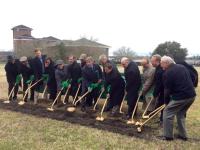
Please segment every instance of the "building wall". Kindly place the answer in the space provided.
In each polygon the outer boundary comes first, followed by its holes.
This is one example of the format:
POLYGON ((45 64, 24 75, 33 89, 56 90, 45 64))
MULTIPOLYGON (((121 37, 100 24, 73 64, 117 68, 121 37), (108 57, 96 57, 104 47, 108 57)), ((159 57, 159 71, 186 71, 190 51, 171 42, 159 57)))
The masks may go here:
POLYGON ((99 55, 104 54, 108 55, 108 49, 106 48, 95 47, 79 46, 64 46, 63 50, 60 50, 60 49, 58 45, 62 42, 60 41, 52 41, 35 39, 29 40, 14 40, 14 53, 18 58, 22 56, 34 56, 34 49, 36 48, 40 48, 42 49, 42 53, 53 58, 54 59, 62 59, 65 57, 62 55, 67 55, 65 56, 72 54, 78 57, 81 55, 79 54, 85 53, 89 55, 89 56, 93 56, 96 59, 98 59, 99 55))
POLYGON ((31 30, 27 29, 14 29, 13 32, 13 38, 17 38, 15 37, 25 35, 31 36, 31 30))

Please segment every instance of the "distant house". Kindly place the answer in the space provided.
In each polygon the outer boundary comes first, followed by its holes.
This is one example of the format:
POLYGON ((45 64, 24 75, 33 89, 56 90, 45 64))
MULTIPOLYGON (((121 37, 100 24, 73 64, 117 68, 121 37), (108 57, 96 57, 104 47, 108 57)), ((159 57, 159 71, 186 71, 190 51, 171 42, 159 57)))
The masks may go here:
POLYGON ((13 55, 13 52, 11 51, 0 51, 0 62, 6 62, 7 60, 7 56, 9 55, 13 55))
POLYGON ((85 53, 96 58, 101 54, 105 54, 108 55, 110 46, 105 45, 100 43, 83 38, 74 41, 70 40, 61 40, 52 36, 40 38, 36 38, 32 36, 31 32, 33 29, 29 27, 23 25, 19 25, 17 26, 12 28, 13 32, 13 46, 14 52, 17 57, 24 56, 32 56, 34 55, 33 50, 36 48, 41 48, 44 54, 46 54, 51 57, 57 59, 62 56, 63 56, 63 49, 65 55, 73 54, 78 57, 81 53, 85 53), (60 49, 60 45, 64 45, 64 48, 60 49))

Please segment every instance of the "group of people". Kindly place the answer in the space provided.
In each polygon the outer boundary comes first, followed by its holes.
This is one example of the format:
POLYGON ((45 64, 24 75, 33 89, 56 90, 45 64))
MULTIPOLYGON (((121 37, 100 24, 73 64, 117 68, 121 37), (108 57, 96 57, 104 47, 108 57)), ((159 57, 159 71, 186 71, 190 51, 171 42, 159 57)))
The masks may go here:
MULTIPOLYGON (((63 90, 63 81, 69 81, 69 93, 65 100, 68 101, 69 95, 75 98, 79 87, 80 89, 78 95, 84 95, 88 90, 89 92, 83 99, 80 104, 82 112, 95 104, 102 89, 96 87, 90 88, 95 84, 102 85, 103 89, 109 89, 107 95, 109 95, 109 99, 105 111, 109 111, 114 115, 119 112, 122 101, 125 94, 126 96, 128 108, 125 118, 130 119, 132 115, 133 111, 136 106, 136 102, 138 98, 143 99, 143 107, 145 108, 150 101, 150 97, 154 97, 149 106, 147 113, 151 112, 160 106, 164 104, 166 105, 165 109, 161 112, 160 121, 163 125, 164 136, 161 138, 164 140, 173 140, 173 120, 176 115, 179 134, 179 138, 183 140, 187 140, 187 136, 185 126, 186 113, 188 109, 194 101, 196 95, 195 91, 198 81, 198 75, 195 69, 186 63, 179 64, 175 63, 171 57, 167 56, 154 55, 150 58, 143 58, 141 62, 143 69, 141 74, 137 64, 133 61, 126 57, 121 58, 121 65, 124 69, 123 77, 116 65, 108 59, 106 55, 99 56, 99 64, 92 57, 82 53, 79 59, 80 63, 77 62, 76 57, 72 55, 68 56, 68 64, 64 64, 64 60, 58 60, 54 63, 51 58, 47 57, 42 54, 40 49, 35 49, 35 58, 28 58, 24 56, 17 60, 12 56, 8 56, 8 61, 5 67, 6 75, 8 83, 8 96, 15 85, 13 96, 9 96, 10 100, 17 100, 18 85, 15 84, 17 75, 21 74, 23 79, 23 91, 25 92, 30 84, 33 84, 41 79, 30 91, 29 99, 37 105, 39 93, 44 90, 44 85, 47 85, 49 95, 48 99, 54 100, 59 92, 63 90), (47 80, 45 83, 44 74, 49 75, 47 80)), ((28 98, 28 94, 25 99, 25 102, 28 98)))

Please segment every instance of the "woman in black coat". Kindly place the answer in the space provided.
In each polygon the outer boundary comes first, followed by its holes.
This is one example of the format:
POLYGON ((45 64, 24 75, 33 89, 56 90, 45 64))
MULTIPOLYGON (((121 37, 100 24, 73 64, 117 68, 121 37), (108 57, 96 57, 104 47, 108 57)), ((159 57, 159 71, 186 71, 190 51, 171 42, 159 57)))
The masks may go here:
POLYGON ((54 100, 56 97, 57 90, 57 86, 55 76, 55 70, 54 63, 51 58, 47 58, 45 61, 45 74, 48 74, 49 76, 47 83, 48 90, 50 95, 49 98, 49 99, 54 100))

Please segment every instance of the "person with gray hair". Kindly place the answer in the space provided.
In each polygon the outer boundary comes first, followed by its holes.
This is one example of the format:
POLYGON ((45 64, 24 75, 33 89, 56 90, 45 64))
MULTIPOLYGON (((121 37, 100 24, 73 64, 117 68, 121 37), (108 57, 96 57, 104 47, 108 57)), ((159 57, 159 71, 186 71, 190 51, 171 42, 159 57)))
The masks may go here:
POLYGON ((163 140, 169 140, 167 141, 173 140, 173 128, 174 118, 176 115, 178 127, 178 134, 177 138, 178 138, 185 141, 187 140, 187 135, 185 127, 185 123, 186 113, 194 101, 196 95, 191 78, 188 71, 184 66, 179 64, 175 64, 174 60, 171 57, 167 56, 163 56, 161 59, 161 66, 165 71, 163 78, 164 80, 164 101, 166 106, 163 112, 163 126, 164 136, 160 137, 163 140))
POLYGON ((141 78, 139 69, 136 63, 132 61, 130 61, 127 57, 123 57, 121 60, 121 64, 123 68, 124 66, 124 73, 126 82, 126 86, 125 89, 127 93, 127 97, 128 111, 126 118, 126 119, 130 119, 131 118, 134 107, 135 107, 139 92, 139 91, 141 84, 141 78))
POLYGON ((106 78, 107 75, 105 71, 105 65, 108 63, 112 65, 112 69, 113 69, 118 72, 119 72, 116 66, 113 62, 109 60, 107 56, 104 54, 103 54, 99 56, 99 64, 102 65, 103 69, 103 79, 106 80, 107 76, 106 78))
MULTIPOLYGON (((83 81, 81 82, 86 86, 85 89, 87 91, 82 91, 82 94, 85 94, 89 89, 91 84, 100 83, 101 83, 102 79, 102 71, 99 65, 94 63, 94 59, 90 56, 86 58, 86 65, 83 67, 82 72, 83 81)), ((98 88, 94 88, 84 99, 81 104, 82 104, 81 109, 82 111, 86 111, 86 110, 91 108, 92 105, 96 103, 99 93, 100 92, 98 88)))
POLYGON ((81 69, 82 68, 85 66, 86 62, 87 54, 82 53, 79 58, 80 62, 81 69))

